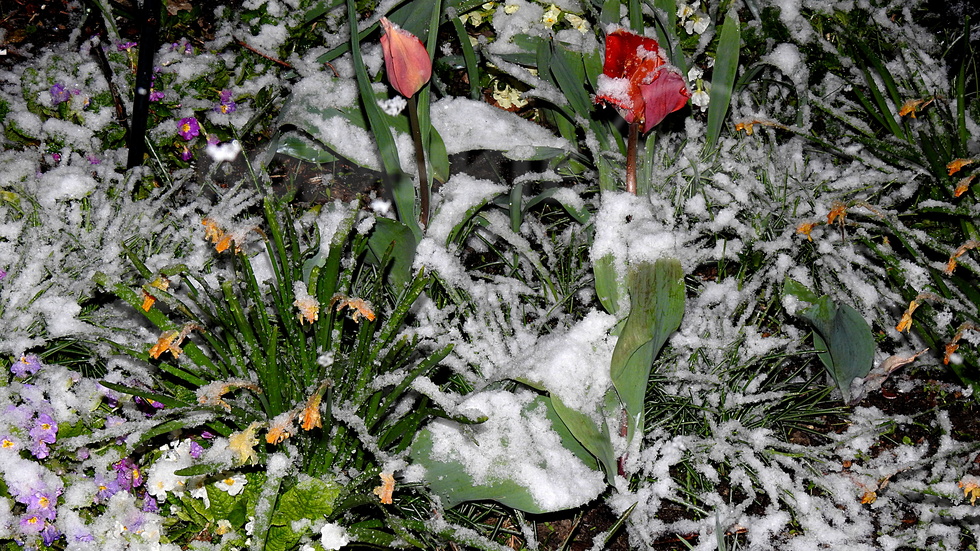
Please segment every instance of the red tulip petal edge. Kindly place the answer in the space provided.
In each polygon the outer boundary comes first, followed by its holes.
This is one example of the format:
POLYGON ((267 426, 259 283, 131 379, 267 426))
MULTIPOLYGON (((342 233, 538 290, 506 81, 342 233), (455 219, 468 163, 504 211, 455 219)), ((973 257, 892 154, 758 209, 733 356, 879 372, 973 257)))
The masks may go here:
POLYGON ((607 34, 603 74, 599 76, 597 94, 594 101, 614 105, 627 122, 640 124, 642 133, 647 133, 669 114, 682 108, 687 102, 690 94, 685 81, 676 68, 667 63, 656 40, 620 29, 607 34))

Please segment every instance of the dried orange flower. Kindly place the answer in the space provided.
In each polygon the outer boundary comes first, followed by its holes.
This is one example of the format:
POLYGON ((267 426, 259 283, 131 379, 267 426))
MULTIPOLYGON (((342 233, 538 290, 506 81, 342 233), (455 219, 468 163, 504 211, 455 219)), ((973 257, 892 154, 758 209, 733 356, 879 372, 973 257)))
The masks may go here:
POLYGON ((753 127, 756 124, 786 129, 786 126, 773 121, 754 119, 752 120, 747 120, 739 122, 735 124, 735 130, 738 131, 744 130, 748 136, 753 135, 754 131, 753 127))
POLYGON ((302 322, 313 324, 316 320, 317 322, 320 305, 316 298, 309 294, 305 284, 300 281, 296 281, 293 286, 295 299, 293 305, 299 309, 298 319, 302 322))
POLYGON ((877 500, 877 496, 876 492, 872 491, 866 491, 863 495, 861 500, 861 504, 872 504, 877 500))
POLYGON ((916 300, 912 300, 909 306, 903 315, 899 323, 896 327, 896 331, 901 332, 908 330, 911 325, 912 321, 912 314, 919 304, 916 300))
POLYGON ((156 360, 164 352, 169 351, 175 359, 183 352, 180 346, 182 342, 190 332, 191 330, 196 329, 200 330, 202 328, 194 324, 186 324, 180 331, 172 330, 164 331, 158 339, 157 343, 149 350, 149 355, 156 360))
POLYGON ((308 400, 305 407, 302 411, 303 420, 301 425, 304 430, 309 431, 316 427, 322 427, 322 423, 321 416, 319 411, 322 399, 322 393, 316 391, 308 400))
POLYGON ((383 472, 379 474, 382 481, 382 485, 377 487, 373 490, 373 493, 378 496, 382 504, 392 504, 393 502, 392 497, 395 484, 393 473, 383 472))
POLYGON ((827 220, 827 224, 830 225, 839 217, 840 221, 839 223, 842 225, 844 224, 844 219, 846 215, 847 207, 843 202, 837 201, 832 202, 832 207, 828 215, 827 220))
MULTIPOLYGON (((227 233, 218 226, 216 221, 210 218, 203 218, 202 223, 205 227, 205 237, 213 243, 217 252, 223 252, 229 248, 233 242, 238 243, 242 238, 241 232, 227 233)), ((236 243, 235 252, 241 252, 239 247, 236 243)))
MULTIPOLYGON (((166 291, 169 287, 170 281, 166 276, 160 275, 154 281, 149 284, 149 286, 166 291)), ((145 289, 143 290, 144 300, 142 304, 142 309, 145 311, 149 311, 157 300, 156 297, 149 293, 145 289)))
POLYGON ((957 264, 956 259, 963 255, 969 250, 973 249, 980 246, 980 241, 975 241, 971 240, 960 246, 951 256, 945 269, 944 273, 948 275, 954 271, 957 264))
POLYGON ((967 159, 959 158, 955 159, 947 164, 948 175, 953 175, 964 167, 973 163, 976 159, 967 159))
POLYGON ((970 504, 975 506, 975 502, 980 495, 980 485, 976 479, 971 477, 971 478, 963 480, 957 483, 958 487, 964 490, 964 497, 971 497, 970 504))
POLYGON ((956 333, 951 341, 945 345, 944 364, 948 365, 951 360, 951 356, 955 353, 959 346, 958 342, 962 339, 963 335, 966 331, 971 331, 980 332, 980 327, 970 322, 965 322, 959 326, 956 333))
POLYGON ((365 317, 370 321, 374 321, 376 317, 370 302, 357 298, 349 298, 342 294, 338 293, 331 298, 330 308, 337 304, 336 309, 338 312, 345 307, 353 310, 352 317, 353 321, 359 322, 360 317, 365 317))
POLYGON ((201 387, 196 392, 199 403, 205 405, 214 405, 222 407, 228 411, 231 411, 231 406, 222 399, 222 396, 235 389, 244 388, 257 392, 261 392, 260 387, 250 381, 237 379, 226 381, 217 381, 201 387))
POLYGON ((272 419, 270 427, 266 436, 267 443, 272 444, 278 444, 291 436, 293 429, 292 423, 296 413, 295 409, 278 415, 272 419))
POLYGON ((935 100, 934 98, 928 100, 922 99, 915 99, 906 101, 899 111, 899 116, 904 116, 908 115, 912 118, 916 118, 916 112, 921 111, 935 100))
POLYGON ((961 179, 954 190, 954 197, 959 197, 968 191, 970 186, 978 174, 975 173, 961 179))
POLYGON ((817 222, 806 222, 798 225, 796 229, 796 233, 805 235, 809 241, 813 241, 811 234, 812 231, 817 224, 817 222))

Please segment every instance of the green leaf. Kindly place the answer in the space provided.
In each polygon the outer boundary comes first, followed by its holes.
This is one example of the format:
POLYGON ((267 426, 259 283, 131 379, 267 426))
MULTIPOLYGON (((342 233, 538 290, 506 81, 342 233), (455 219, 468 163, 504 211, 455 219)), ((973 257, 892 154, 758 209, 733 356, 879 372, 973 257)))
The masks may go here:
POLYGON ((787 278, 783 291, 784 295, 792 295, 812 305, 800 311, 799 315, 810 322, 814 328, 814 346, 819 352, 818 356, 842 393, 845 404, 851 401, 850 384, 856 377, 864 377, 869 373, 873 365, 875 344, 871 328, 861 315, 851 306, 844 304, 838 305, 827 295, 814 299, 814 293, 795 281, 787 278))
POLYGON ((317 163, 329 163, 338 160, 338 157, 326 150, 314 146, 307 141, 296 135, 287 135, 279 139, 276 153, 283 154, 306 162, 317 163))
MULTIPOLYGON (((410 453, 412 460, 426 468, 426 480, 431 490, 439 496, 446 507, 451 507, 467 501, 493 500, 510 507, 534 514, 553 512, 558 509, 544 507, 537 502, 530 489, 521 484, 518 478, 506 475, 478 482, 468 473, 466 463, 473 460, 464 454, 446 458, 437 456, 434 450, 435 443, 431 430, 426 428, 419 433, 412 445, 410 453)), ((521 454, 495 453, 488 451, 489 456, 479 458, 479 462, 489 460, 497 467, 496 472, 519 473, 525 468, 554 469, 555 465, 538 465, 529 463, 528 458, 521 454)), ((548 480, 552 493, 574 491, 577 499, 585 499, 580 495, 583 489, 577 486, 584 482, 569 476, 565 479, 556 476, 548 480), (561 486, 565 484, 572 485, 567 489, 561 486)), ((561 420, 549 412, 545 396, 537 396, 524 406, 525 414, 545 407, 545 415, 552 423, 552 430, 561 431, 561 420)), ((576 455, 584 452, 579 445, 573 444, 571 452, 576 455)), ((595 465, 595 460, 590 457, 584 466, 595 465)), ((462 427, 463 434, 469 434, 466 427, 462 427)), ((487 442, 488 449, 496 446, 487 442)))
POLYGON ((710 151, 716 147, 731 101, 735 79, 738 67, 741 42, 739 20, 728 13, 722 28, 718 44, 716 58, 709 96, 705 150, 710 151))
POLYGON ((596 425, 592 418, 584 413, 567 407, 557 396, 551 395, 546 402, 548 408, 548 416, 551 420, 556 431, 562 438, 563 446, 571 451, 592 469, 597 470, 601 467, 605 473, 608 481, 611 485, 617 472, 617 466, 616 457, 608 427, 604 422, 602 426, 596 425), (567 437, 572 437, 571 442, 567 437))
POLYGON ((390 282, 397 289, 403 289, 412 279, 413 275, 412 268, 416 251, 416 240, 410 228, 398 221, 379 217, 376 221, 368 241, 368 246, 372 256, 371 260, 377 264, 388 255, 392 256, 387 276, 390 282))
POLYGON ((596 260, 593 264, 596 294, 600 302, 607 312, 614 315, 618 312, 621 293, 618 273, 616 269, 614 255, 608 254, 596 260))
POLYGON ((644 262, 635 267, 628 276, 631 310, 613 353, 610 369, 612 382, 627 412, 628 439, 632 439, 634 431, 641 424, 647 383, 654 359, 669 337, 679 326, 684 313, 685 291, 682 268, 677 259, 659 259, 654 263, 644 262))
POLYGON ((334 511, 334 506, 343 489, 341 485, 334 482, 313 478, 306 478, 288 490, 280 497, 277 509, 272 518, 272 524, 278 526, 289 526, 292 522, 303 519, 318 520, 330 515, 334 511))

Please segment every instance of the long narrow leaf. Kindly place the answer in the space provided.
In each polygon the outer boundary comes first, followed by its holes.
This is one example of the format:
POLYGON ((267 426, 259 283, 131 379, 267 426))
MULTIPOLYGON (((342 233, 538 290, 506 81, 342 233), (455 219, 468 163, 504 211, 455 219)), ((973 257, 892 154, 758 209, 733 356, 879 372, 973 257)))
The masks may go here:
POLYGON ((705 147, 706 151, 712 151, 716 146, 730 106, 734 83, 738 67, 741 42, 741 36, 738 19, 730 14, 725 17, 717 48, 717 54, 709 97, 709 101, 705 147))

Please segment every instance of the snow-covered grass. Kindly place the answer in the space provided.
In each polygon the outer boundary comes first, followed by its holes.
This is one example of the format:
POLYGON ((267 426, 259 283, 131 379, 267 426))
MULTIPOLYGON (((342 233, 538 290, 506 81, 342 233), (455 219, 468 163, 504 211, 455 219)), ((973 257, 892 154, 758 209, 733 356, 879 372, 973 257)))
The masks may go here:
POLYGON ((937 35, 919 25, 927 14, 910 2, 730 2, 448 1, 433 15, 433 2, 327 3, 268 0, 215 8, 213 31, 176 36, 201 14, 198 7, 164 17, 165 43, 156 54, 145 162, 131 170, 117 106, 131 106, 139 45, 118 39, 116 18, 105 11, 108 34, 41 48, 0 72, 0 368, 0 546, 11 548, 118 549, 334 549, 342 546, 536 548, 535 514, 607 504, 626 526, 632 548, 656 547, 677 536, 699 549, 975 548, 978 443, 961 440, 941 406, 894 416, 860 399, 877 394, 881 378, 907 363, 953 371, 960 383, 944 390, 968 397, 977 389, 980 312, 973 157, 980 155, 970 30, 937 35), (660 40, 666 60, 686 76, 693 101, 638 141, 638 196, 620 191, 630 145, 618 113, 594 105, 605 34, 627 27, 660 40), (416 169, 406 105, 386 83, 377 22, 382 15, 423 38, 435 60, 433 80, 418 97, 430 171, 439 181, 426 227, 406 215, 405 186, 416 169), (337 158, 387 172, 386 190, 358 202, 303 205, 270 191, 275 154, 289 155, 328 173, 337 158), (496 150, 532 169, 513 178, 450 171, 450 155, 496 150), (647 388, 637 410, 625 382, 647 388), (839 389, 829 373, 858 375, 839 389), (909 426, 929 437, 902 438, 909 426), (369 16, 351 23, 347 10, 369 16))

